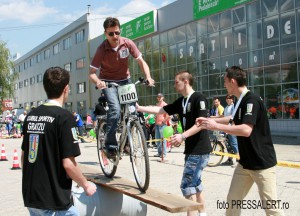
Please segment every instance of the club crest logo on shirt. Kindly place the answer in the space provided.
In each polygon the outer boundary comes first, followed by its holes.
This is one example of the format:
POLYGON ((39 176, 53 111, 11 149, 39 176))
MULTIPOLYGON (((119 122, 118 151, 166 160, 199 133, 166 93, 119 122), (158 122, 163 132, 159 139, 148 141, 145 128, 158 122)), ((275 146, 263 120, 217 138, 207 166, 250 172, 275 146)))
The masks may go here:
POLYGON ((246 115, 252 115, 253 104, 252 103, 248 103, 250 104, 247 104, 247 108, 245 116, 246 115))
POLYGON ((123 49, 119 51, 120 57, 121 58, 127 58, 129 55, 129 49, 127 48, 125 49, 123 49))
POLYGON ((206 110, 205 103, 204 101, 200 101, 200 110, 206 110))
POLYGON ((30 134, 29 139, 29 149, 28 160, 30 163, 34 163, 36 160, 38 152, 39 139, 39 135, 35 134, 30 134))
POLYGON ((72 127, 74 128, 71 128, 72 135, 74 139, 74 140, 78 140, 78 137, 76 128, 72 127))

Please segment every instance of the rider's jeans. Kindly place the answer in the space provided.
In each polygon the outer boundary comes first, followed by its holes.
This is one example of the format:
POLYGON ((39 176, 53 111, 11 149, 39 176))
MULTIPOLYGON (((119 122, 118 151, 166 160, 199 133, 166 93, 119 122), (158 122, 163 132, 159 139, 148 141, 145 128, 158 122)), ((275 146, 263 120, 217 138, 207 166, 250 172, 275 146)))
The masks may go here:
MULTIPOLYGON (((118 97, 117 87, 109 87, 111 88, 107 88, 103 89, 103 90, 109 109, 107 113, 107 120, 106 133, 105 142, 106 148, 110 149, 114 149, 118 148, 118 144, 116 138, 116 136, 117 124, 120 117, 121 109, 118 97)), ((130 79, 122 81, 118 82, 114 82, 120 85, 127 85, 125 84, 131 83, 130 79)))
POLYGON ((233 135, 228 134, 228 139, 230 146, 231 144, 232 149, 235 154, 238 153, 238 146, 237 137, 233 135))

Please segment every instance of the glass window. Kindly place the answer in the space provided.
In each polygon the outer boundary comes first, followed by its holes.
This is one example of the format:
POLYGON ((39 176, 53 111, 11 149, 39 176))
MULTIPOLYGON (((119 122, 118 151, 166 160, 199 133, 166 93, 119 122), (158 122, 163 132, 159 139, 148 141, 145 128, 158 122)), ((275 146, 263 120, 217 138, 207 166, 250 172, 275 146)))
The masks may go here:
POLYGON ((247 30, 248 35, 247 40, 248 38, 248 46, 250 50, 257 49, 263 48, 262 47, 262 32, 261 27, 262 29, 262 24, 261 20, 259 21, 253 22, 248 24, 248 32, 247 30))
POLYGON ((85 37, 85 32, 83 28, 82 30, 76 33, 75 34, 75 40, 76 44, 80 43, 80 42, 84 41, 85 37))
POLYGON ((152 53, 151 52, 147 52, 145 55, 145 60, 150 67, 151 67, 152 63, 152 53))
POLYGON ((282 64, 281 66, 282 78, 282 82, 298 82, 297 64, 298 63, 292 63, 290 64, 282 64))
POLYGON ((168 47, 162 47, 160 51, 161 53, 161 68, 166 68, 168 65, 168 60, 169 62, 168 57, 168 47))
POLYGON ((272 16, 274 17, 266 18, 265 17, 263 25, 264 39, 264 45, 265 47, 278 45, 279 43, 279 31, 278 16, 272 16))
POLYGON ((53 55, 60 53, 59 52, 59 43, 58 43, 54 45, 53 48, 53 55))
POLYGON ((160 39, 160 46, 164 46, 168 45, 168 34, 169 33, 165 32, 163 33, 162 33, 159 35, 160 39))
POLYGON ((208 88, 208 76, 202 76, 198 78, 198 87, 200 91, 207 90, 208 88))
POLYGON ((193 39, 196 38, 196 30, 197 32, 196 24, 197 23, 193 22, 186 25, 186 33, 188 41, 189 39, 193 39))
POLYGON ((21 80, 19 83, 19 89, 22 88, 23 88, 23 82, 21 80))
POLYGON ((28 79, 25 79, 24 82, 24 87, 27 87, 28 85, 28 79))
POLYGON ((260 2, 259 0, 254 2, 250 4, 248 4, 246 5, 247 13, 247 20, 250 21, 251 21, 261 18, 261 13, 260 2))
POLYGON ((42 62, 41 61, 41 53, 40 53, 36 55, 36 63, 42 62))
POLYGON ((248 64, 247 59, 248 61, 248 57, 247 53, 238 53, 240 54, 235 54, 234 57, 234 65, 237 65, 244 69, 248 68, 248 64))
POLYGON ((220 29, 224 29, 232 27, 231 26, 231 11, 229 10, 226 11, 220 14, 220 29))
POLYGON ((49 59, 50 57, 50 48, 49 48, 45 50, 44 53, 44 59, 49 59))
POLYGON ((296 2, 296 6, 294 7, 299 8, 300 6, 300 1, 296 1, 298 0, 294 1, 296 2))
POLYGON ((234 25, 244 23, 246 19, 244 18, 246 17, 245 14, 245 6, 243 6, 232 10, 233 24, 234 25))
POLYGON ((81 58, 81 59, 76 60, 76 69, 80 69, 85 67, 85 58, 81 58))
POLYGON ((66 50, 70 48, 71 46, 71 37, 64 39, 63 42, 63 50, 66 50))
POLYGON ((263 0, 262 3, 262 11, 263 17, 266 17, 271 16, 277 14, 278 14, 278 0, 263 0))
POLYGON ((268 114, 269 118, 282 118, 282 112, 279 110, 282 110, 282 107, 280 101, 279 102, 281 91, 281 86, 279 85, 270 85, 265 87, 265 97, 264 101, 266 105, 267 111, 268 109, 268 114))
POLYGON ((269 48, 263 50, 264 61, 264 65, 272 65, 279 64, 280 62, 280 58, 279 47, 278 46, 269 48))
POLYGON ((220 59, 218 58, 214 59, 211 59, 210 58, 208 67, 209 69, 209 74, 213 74, 218 73, 219 75, 221 70, 220 67, 221 69, 220 63, 220 59))
POLYGON ((182 27, 177 28, 177 42, 184 41, 186 40, 186 35, 185 26, 180 26, 182 27))
POLYGON ((187 61, 188 63, 197 61, 197 52, 196 54, 197 48, 196 39, 191 39, 193 40, 189 40, 187 43, 187 61))
POLYGON ((204 35, 202 38, 201 36, 198 40, 198 58, 199 60, 203 60, 207 59, 208 52, 207 49, 207 39, 204 35))
POLYGON ((280 69, 280 65, 275 66, 269 67, 264 67, 264 72, 265 84, 272 84, 281 83, 281 76, 280 69))
POLYGON ((220 52, 219 37, 219 32, 215 33, 209 35, 208 48, 208 58, 213 58, 218 57, 220 56, 220 52))
POLYGON ((292 12, 288 12, 281 15, 280 23, 281 37, 281 43, 287 43, 294 42, 296 41, 296 37, 295 28, 296 28, 295 21, 295 14, 293 10, 292 12))
POLYGON ((249 52, 248 59, 249 66, 250 68, 255 67, 259 67, 263 65, 262 50, 254 50, 256 51, 249 52))
POLYGON ((141 40, 137 42, 136 43, 136 44, 141 53, 144 53, 145 49, 144 42, 145 41, 141 40))
MULTIPOLYGON (((297 26, 298 32, 297 30, 298 33, 298 41, 300 41, 300 30, 299 32, 300 26, 300 9, 298 9, 297 17, 298 21, 297 19, 298 27, 297 26)), ((300 8, 300 5, 299 6, 300 8)))
POLYGON ((207 18, 204 18, 198 21, 197 22, 197 35, 200 36, 204 34, 207 34, 207 18))
POLYGON ((168 32, 168 41, 169 45, 175 44, 176 42, 176 29, 174 29, 169 31, 168 32))
POLYGON ((145 39, 145 49, 146 47, 145 51, 147 52, 151 52, 151 37, 149 37, 145 39))
POLYGON ((35 77, 31 77, 30 80, 30 85, 33 85, 35 82, 35 77))
POLYGON ((299 91, 298 84, 296 83, 294 84, 288 84, 282 85, 282 93, 283 111, 283 118, 288 119, 294 119, 295 117, 296 107, 298 107, 299 103, 299 91))
POLYGON ((71 63, 68 63, 64 65, 64 69, 70 72, 71 72, 71 63))
POLYGON ((219 29, 219 14, 215 14, 217 15, 210 16, 208 19, 208 33, 212 33, 218 31, 219 29))
POLYGON ((37 83, 42 82, 42 74, 38 74, 37 77, 37 83))
POLYGON ((200 76, 203 75, 207 75, 208 73, 208 66, 209 62, 207 61, 202 61, 198 63, 199 65, 198 66, 199 70, 199 74, 200 76))
POLYGON ((297 60, 297 52, 296 43, 291 43, 293 44, 282 45, 281 48, 281 63, 283 63, 296 62, 297 60))
POLYGON ((155 70, 159 69, 160 55, 159 50, 157 50, 153 51, 152 59, 153 58, 151 70, 155 70))
POLYGON ((220 74, 215 74, 213 75, 209 75, 209 89, 212 90, 216 89, 220 89, 224 86, 220 86, 223 85, 223 82, 221 82, 220 78, 221 80, 220 74))
POLYGON ((264 80, 263 69, 261 68, 251 68, 249 69, 248 70, 248 74, 247 72, 249 85, 250 86, 264 85, 264 80))
POLYGON ((233 42, 234 47, 234 51, 235 53, 239 52, 243 52, 247 51, 247 36, 246 25, 240 25, 242 26, 235 27, 234 30, 234 44, 233 42))
POLYGON ((229 30, 225 30, 220 32, 220 36, 221 56, 226 55, 232 54, 233 48, 233 44, 232 29, 227 29, 229 30))
POLYGON ((169 66, 174 66, 172 67, 176 66, 176 53, 177 55, 176 49, 176 45, 171 45, 173 46, 169 46, 168 55, 169 62, 169 66))
POLYGON ((83 83, 77 83, 77 92, 78 94, 86 92, 86 86, 85 82, 81 82, 83 83))
POLYGON ((278 5, 279 3, 279 6, 280 12, 284 12, 288 10, 294 9, 294 0, 279 0, 278 5))
POLYGON ((186 48, 186 42, 182 42, 184 43, 179 43, 177 46, 177 65, 187 64, 186 63, 186 59, 187 55, 186 48))
POLYGON ((17 90, 18 88, 18 83, 15 83, 14 86, 14 90, 17 90))
POLYGON ((154 50, 159 49, 159 35, 156 35, 152 37, 152 49, 154 50))
POLYGON ((234 56, 231 55, 227 56, 221 57, 221 72, 225 72, 226 68, 231 67, 233 64, 233 57, 234 56))
MULTIPOLYGON (((197 69, 197 63, 195 62, 193 63, 187 64, 187 69, 192 75, 194 79, 198 76, 197 69)), ((194 83, 193 87, 196 89, 197 89, 197 83, 194 83)))

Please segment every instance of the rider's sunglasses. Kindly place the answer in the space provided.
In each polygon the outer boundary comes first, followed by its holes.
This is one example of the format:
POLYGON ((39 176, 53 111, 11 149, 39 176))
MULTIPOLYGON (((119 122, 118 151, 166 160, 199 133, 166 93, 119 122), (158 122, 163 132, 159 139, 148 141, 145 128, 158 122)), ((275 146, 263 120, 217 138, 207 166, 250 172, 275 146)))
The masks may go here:
POLYGON ((120 31, 117 31, 113 32, 108 32, 107 34, 112 37, 115 35, 120 35, 121 32, 120 31))

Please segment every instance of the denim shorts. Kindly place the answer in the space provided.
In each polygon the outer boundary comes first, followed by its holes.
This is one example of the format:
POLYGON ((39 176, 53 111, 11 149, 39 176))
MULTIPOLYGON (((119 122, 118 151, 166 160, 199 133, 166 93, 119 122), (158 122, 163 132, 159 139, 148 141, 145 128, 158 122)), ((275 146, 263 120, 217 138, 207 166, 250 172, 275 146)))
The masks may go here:
POLYGON ((75 206, 71 206, 68 210, 60 210, 62 211, 54 210, 49 210, 33 208, 28 208, 29 212, 30 212, 30 216, 80 216, 80 214, 76 207, 75 206))
POLYGON ((183 196, 190 196, 203 191, 203 187, 201 179, 201 175, 203 170, 207 165, 209 158, 209 154, 204 154, 202 155, 186 155, 185 158, 185 162, 182 180, 181 185, 181 189, 183 196))

